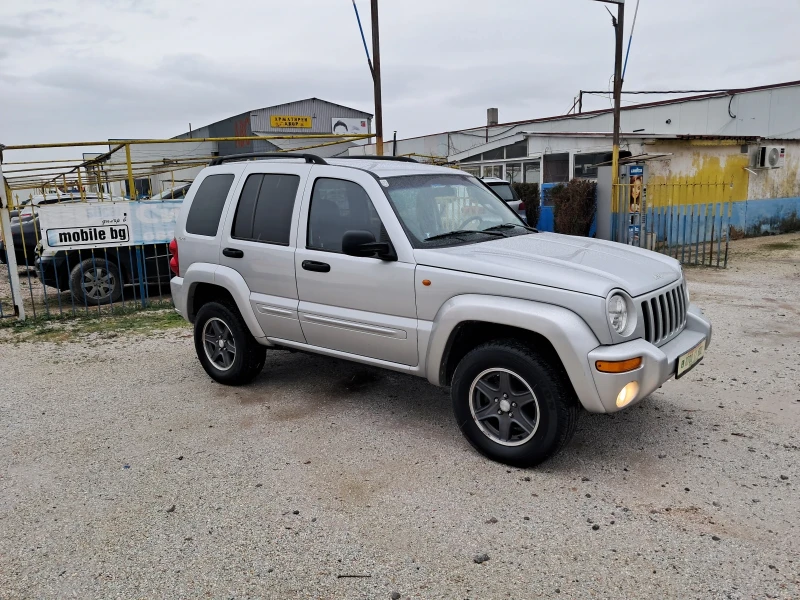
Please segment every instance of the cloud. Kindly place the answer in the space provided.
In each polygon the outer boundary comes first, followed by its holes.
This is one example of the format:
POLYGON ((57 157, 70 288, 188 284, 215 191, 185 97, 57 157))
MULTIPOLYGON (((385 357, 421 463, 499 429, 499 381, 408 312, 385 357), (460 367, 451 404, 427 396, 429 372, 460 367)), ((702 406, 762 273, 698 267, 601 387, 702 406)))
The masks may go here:
MULTIPOLYGON (((107 0, 88 9, 78 0, 39 0, 40 9, 18 11, 20 3, 0 3, 0 81, 5 89, 0 122, 3 143, 133 137, 168 137, 219 120, 248 110, 314 96, 373 113, 372 83, 350 3, 325 0, 294 0, 290 3, 236 2, 223 5, 209 0, 175 3, 133 0, 107 0)), ((384 128, 403 137, 481 125, 490 106, 499 108, 502 122, 566 113, 579 89, 606 89, 613 69, 613 29, 602 5, 588 0, 564 0, 554 3, 508 0, 494 4, 470 0, 407 0, 381 3, 384 128)), ((776 56, 768 44, 742 43, 739 39, 793 39, 793 24, 800 20, 800 6, 753 13, 749 0, 708 3, 678 0, 641 4, 627 72, 625 89, 741 87, 797 78, 798 61, 790 53, 776 56)), ((369 41, 369 2, 357 1, 369 41)), ((585 109, 608 107, 607 99, 586 97, 585 109)))
POLYGON ((15 39, 21 39, 30 35, 30 31, 27 28, 19 26, 0 24, 0 38, 12 40, 15 39))

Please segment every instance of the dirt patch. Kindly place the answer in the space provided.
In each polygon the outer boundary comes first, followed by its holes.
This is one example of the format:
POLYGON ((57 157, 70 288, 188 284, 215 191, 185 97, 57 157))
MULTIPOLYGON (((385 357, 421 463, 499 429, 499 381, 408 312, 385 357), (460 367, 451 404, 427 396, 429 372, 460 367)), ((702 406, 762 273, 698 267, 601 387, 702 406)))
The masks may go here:
POLYGON ((373 369, 360 370, 348 375, 337 382, 331 391, 334 395, 345 396, 362 392, 377 385, 382 379, 381 372, 373 369))
POLYGON ((796 556, 800 555, 797 527, 800 348, 796 311, 800 289, 800 250, 797 235, 733 242, 729 269, 686 269, 692 299, 714 323, 714 337, 704 360, 688 376, 669 382, 635 407, 613 415, 581 414, 574 440, 560 454, 536 469, 522 470, 486 461, 462 438, 451 415, 447 392, 412 376, 300 353, 269 351, 265 371, 248 386, 232 388, 212 383, 197 360, 189 326, 171 327, 171 317, 153 314, 151 324, 120 323, 119 331, 109 331, 110 320, 55 326, 32 325, 20 332, 0 327, 0 361, 7 376, 0 387, 1 461, 0 510, 0 587, 3 598, 124 597, 385 598, 395 591, 411 598, 642 598, 800 598, 796 556), (767 249, 764 244, 789 242, 792 249, 767 249), (485 553, 491 559, 476 565, 474 557, 485 553), (337 578, 337 574, 370 575, 362 578, 337 578), (70 339, 42 341, 62 334, 70 339))

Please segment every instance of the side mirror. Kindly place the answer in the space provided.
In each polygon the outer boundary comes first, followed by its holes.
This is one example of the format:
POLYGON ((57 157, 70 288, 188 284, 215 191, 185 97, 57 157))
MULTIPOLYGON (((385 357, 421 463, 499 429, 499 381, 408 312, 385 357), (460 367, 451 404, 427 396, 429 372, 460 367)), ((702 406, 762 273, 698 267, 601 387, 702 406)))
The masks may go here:
POLYGON ((397 260, 397 257, 392 246, 389 242, 377 242, 374 236, 371 232, 364 230, 353 230, 345 232, 342 241, 342 252, 347 255, 361 257, 372 257, 376 255, 383 260, 397 260))

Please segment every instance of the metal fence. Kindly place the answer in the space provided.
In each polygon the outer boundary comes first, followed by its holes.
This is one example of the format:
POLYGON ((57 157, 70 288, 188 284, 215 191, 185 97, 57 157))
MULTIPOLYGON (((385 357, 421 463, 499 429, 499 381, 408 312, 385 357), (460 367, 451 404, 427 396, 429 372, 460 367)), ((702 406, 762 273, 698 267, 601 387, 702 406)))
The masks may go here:
POLYGON ((688 179, 667 183, 649 183, 645 189, 633 187, 630 183, 619 184, 616 188, 612 200, 612 229, 614 241, 649 249, 671 256, 683 264, 727 268, 732 210, 732 183, 723 181, 710 181, 700 182, 688 179))
MULTIPOLYGON (((54 207, 89 208, 93 214, 119 212, 128 218, 128 212, 145 211, 149 214, 175 215, 193 177, 214 157, 217 142, 244 142, 275 139, 308 139, 305 149, 371 137, 367 135, 325 135, 286 135, 156 140, 139 140, 0 146, 0 243, 0 318, 63 317, 85 314, 106 315, 114 312, 171 304, 169 293, 169 241, 173 238, 169 220, 165 219, 160 236, 144 239, 134 239, 126 234, 125 241, 93 243, 93 235, 106 235, 88 231, 88 240, 53 248, 52 240, 42 240, 43 215, 54 207), (80 159, 8 161, 19 153, 60 148, 83 150, 88 147, 106 147, 105 153, 82 154, 80 159)), ((73 232, 67 231, 53 236, 69 237, 73 232)))

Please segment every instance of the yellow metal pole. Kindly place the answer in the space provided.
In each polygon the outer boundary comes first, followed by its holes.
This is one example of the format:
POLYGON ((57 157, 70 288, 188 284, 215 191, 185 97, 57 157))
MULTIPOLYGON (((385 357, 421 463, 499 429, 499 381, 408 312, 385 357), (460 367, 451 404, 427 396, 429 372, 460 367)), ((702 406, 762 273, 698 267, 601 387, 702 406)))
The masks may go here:
POLYGON ((100 175, 99 169, 95 168, 94 173, 100 201, 104 201, 103 189, 101 180, 100 175))
POLYGON ((162 144, 185 143, 216 142, 269 140, 274 139, 329 139, 340 138, 344 140, 349 139, 363 139, 375 137, 375 134, 307 134, 303 135, 281 135, 259 136, 245 136, 239 137, 235 136, 223 137, 201 138, 153 139, 145 139, 127 140, 123 143, 116 140, 76 142, 68 142, 20 145, 6 145, 4 151, 49 148, 104 146, 116 143, 123 145, 138 144, 162 144))
POLYGON ((82 183, 81 172, 80 168, 78 168, 77 171, 77 179, 78 191, 82 202, 86 201, 85 195, 83 189, 82 183))
POLYGON ((135 200, 135 184, 133 174, 131 159, 131 155, 130 144, 125 144, 125 148, 127 168, 128 173, 129 195, 130 200, 135 200))

